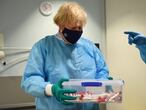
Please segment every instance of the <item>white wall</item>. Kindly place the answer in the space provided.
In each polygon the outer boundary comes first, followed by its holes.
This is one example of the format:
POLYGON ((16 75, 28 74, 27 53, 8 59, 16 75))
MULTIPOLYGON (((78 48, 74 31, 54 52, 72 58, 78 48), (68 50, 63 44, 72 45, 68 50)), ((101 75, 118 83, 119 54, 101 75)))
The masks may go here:
MULTIPOLYGON (((57 11, 59 6, 65 1, 75 1, 82 5, 84 7, 88 14, 88 22, 84 30, 84 35, 86 35, 88 39, 89 39, 94 42, 99 43, 102 51, 105 56, 105 13, 104 0, 49 0, 47 1, 51 1, 54 7, 54 12, 49 16, 42 16, 39 11, 39 6, 41 2, 46 0, 0 0, 0 32, 4 32, 4 42, 6 47, 16 47, 31 48, 34 43, 45 36, 49 34, 53 34, 57 33, 58 29, 58 28, 53 22, 53 18, 57 11)), ((18 68, 23 68, 18 70, 20 71, 12 71, 19 67, 15 67, 15 69, 8 71, 7 72, 7 73, 11 72, 11 75, 17 75, 22 74, 23 69, 24 69, 22 64, 22 66, 18 68)), ((2 74, 5 75, 5 73, 2 74)))
POLYGON ((4 42, 3 33, 0 33, 0 48, 4 46, 4 42))
POLYGON ((123 34, 123 32, 128 30, 140 32, 146 35, 146 6, 146 0, 106 0, 106 21, 107 25, 106 30, 107 54, 107 59, 111 73, 114 78, 120 78, 125 80, 125 85, 123 91, 124 92, 123 99, 123 103, 121 104, 108 104, 107 106, 107 110, 146 110, 146 85, 145 87, 146 79, 146 64, 144 64, 140 57, 139 52, 135 47, 135 45, 128 45, 128 41, 127 36, 123 34))

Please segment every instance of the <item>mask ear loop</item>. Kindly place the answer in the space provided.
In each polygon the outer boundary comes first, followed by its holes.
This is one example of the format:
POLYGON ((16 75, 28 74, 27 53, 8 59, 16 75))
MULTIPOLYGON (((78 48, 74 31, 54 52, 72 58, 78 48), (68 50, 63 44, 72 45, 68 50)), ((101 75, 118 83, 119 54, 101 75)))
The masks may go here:
POLYGON ((59 28, 59 35, 61 39, 66 43, 64 44, 68 44, 69 43, 65 38, 62 32, 63 32, 63 30, 59 28))

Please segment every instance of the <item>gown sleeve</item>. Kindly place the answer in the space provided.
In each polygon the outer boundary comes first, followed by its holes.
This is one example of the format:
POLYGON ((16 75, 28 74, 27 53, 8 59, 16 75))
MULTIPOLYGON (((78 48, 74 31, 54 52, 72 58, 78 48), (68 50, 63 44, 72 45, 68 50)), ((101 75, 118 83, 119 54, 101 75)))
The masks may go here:
POLYGON ((106 63, 102 54, 98 48, 94 45, 93 48, 95 58, 96 66, 96 79, 100 79, 103 80, 108 79, 109 75, 109 71, 106 63))
POLYGON ((136 46, 139 50, 140 51, 140 55, 145 64, 146 64, 146 45, 136 45, 136 46))
POLYGON ((23 77, 22 76, 21 84, 21 88, 24 89, 25 92, 33 96, 38 97, 44 97, 46 96, 44 92, 45 90, 45 88, 48 83, 49 82, 45 82, 45 73, 43 67, 44 69, 45 53, 45 47, 43 47, 44 43, 43 45, 43 40, 42 40, 38 42, 32 47, 29 57, 28 62, 27 62, 23 77))

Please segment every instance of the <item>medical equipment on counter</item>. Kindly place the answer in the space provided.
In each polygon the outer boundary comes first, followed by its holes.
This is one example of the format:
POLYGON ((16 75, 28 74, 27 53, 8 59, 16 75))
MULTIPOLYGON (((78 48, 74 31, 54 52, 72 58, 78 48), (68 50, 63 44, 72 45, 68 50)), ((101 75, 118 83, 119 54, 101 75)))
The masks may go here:
POLYGON ((0 67, 2 67, 0 69, 0 73, 3 72, 12 67, 15 66, 15 65, 25 61, 27 61, 28 57, 21 57, 23 58, 18 58, 10 61, 8 62, 4 61, 0 63, 2 63, 0 67))
POLYGON ((10 56, 18 54, 21 54, 30 52, 31 49, 29 48, 24 48, 10 47, 2 47, 4 48, 0 48, 0 52, 4 53, 4 56, 2 57, 10 56))
POLYGON ((26 54, 30 52, 30 49, 23 48, 11 47, 2 47, 4 48, 0 48, 0 73, 3 72, 19 63, 26 61, 27 61, 28 57, 28 55, 26 56, 27 55, 24 56, 19 57, 21 56, 18 57, 17 54, 18 55, 26 54), (13 57, 17 57, 18 58, 15 58, 13 57))
POLYGON ((121 103, 122 101, 122 88, 124 83, 123 80, 105 80, 101 81, 103 80, 89 79, 70 79, 69 82, 64 82, 63 85, 64 88, 73 89, 77 90, 77 92, 72 94, 65 94, 67 95, 74 96, 78 98, 75 100, 66 100, 69 101, 76 103, 92 102, 99 103, 121 103))

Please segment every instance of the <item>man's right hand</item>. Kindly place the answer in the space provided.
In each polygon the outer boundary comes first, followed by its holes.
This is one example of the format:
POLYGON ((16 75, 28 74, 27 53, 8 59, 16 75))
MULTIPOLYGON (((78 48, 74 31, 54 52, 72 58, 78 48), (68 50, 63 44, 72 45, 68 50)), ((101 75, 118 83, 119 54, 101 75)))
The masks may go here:
POLYGON ((69 105, 74 103, 70 102, 65 101, 67 100, 75 100, 76 98, 77 97, 69 96, 68 96, 64 94, 76 93, 76 90, 70 89, 64 89, 62 85, 63 82, 66 81, 70 81, 67 79, 62 79, 57 82, 57 83, 52 86, 52 93, 55 98, 56 96, 56 99, 60 102, 65 105, 69 105))

